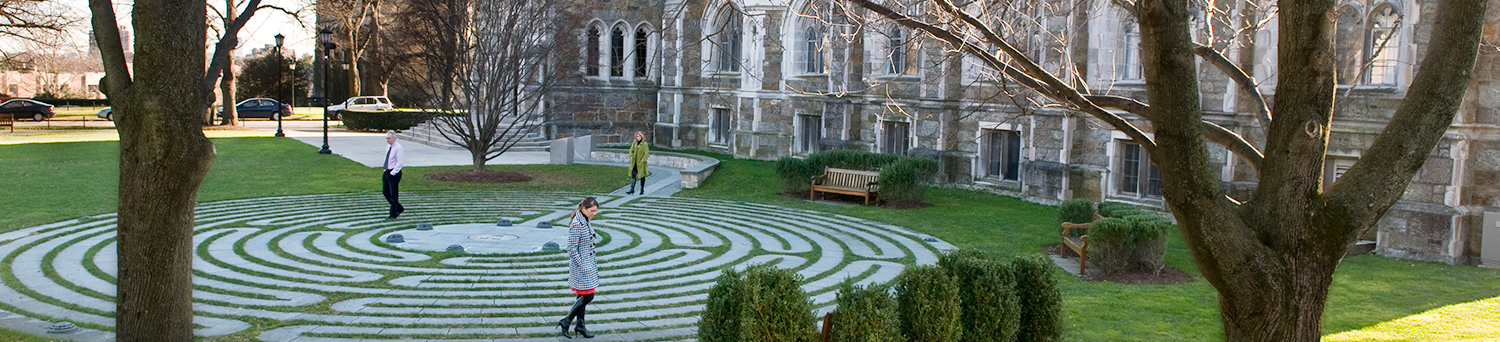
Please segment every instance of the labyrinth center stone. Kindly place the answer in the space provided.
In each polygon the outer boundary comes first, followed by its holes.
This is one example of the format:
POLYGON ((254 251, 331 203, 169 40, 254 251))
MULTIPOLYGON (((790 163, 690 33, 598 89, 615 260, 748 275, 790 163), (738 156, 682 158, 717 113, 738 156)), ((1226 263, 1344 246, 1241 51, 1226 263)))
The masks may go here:
MULTIPOLYGON (((528 341, 540 336, 556 336, 556 321, 565 315, 574 296, 567 288, 568 259, 563 252, 528 253, 543 246, 566 247, 567 226, 538 230, 532 222, 565 222, 586 194, 476 191, 430 192, 403 192, 407 210, 400 220, 385 220, 389 205, 377 195, 354 193, 260 198, 201 203, 195 210, 194 250, 194 333, 201 337, 237 334, 259 341, 528 341), (497 215, 515 220, 513 227, 494 226, 497 215), (463 245, 465 254, 443 252, 451 245, 463 245), (386 237, 402 234, 405 242, 384 243, 386 237), (433 224, 433 230, 417 231, 417 222, 433 224)), ((951 244, 923 241, 927 236, 885 223, 814 211, 740 202, 668 197, 616 197, 599 193, 600 210, 591 223, 603 239, 596 246, 600 271, 600 294, 590 306, 590 330, 612 340, 693 340, 706 293, 722 270, 767 263, 799 274, 819 317, 833 309, 838 287, 845 282, 863 286, 890 284, 910 264, 932 264, 951 244)), ((0 233, 0 260, 12 260, 5 271, 14 282, 0 282, 0 304, 16 314, 0 321, 0 326, 25 330, 61 321, 77 322, 81 329, 67 337, 87 341, 112 341, 113 313, 117 272, 115 216, 108 214, 0 233)))

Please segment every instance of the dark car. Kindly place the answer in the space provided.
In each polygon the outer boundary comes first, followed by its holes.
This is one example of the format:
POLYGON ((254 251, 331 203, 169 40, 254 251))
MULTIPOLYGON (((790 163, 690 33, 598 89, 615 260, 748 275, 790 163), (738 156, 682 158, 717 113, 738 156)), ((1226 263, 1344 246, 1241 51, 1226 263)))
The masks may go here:
MULTIPOLYGON (((253 98, 242 101, 235 106, 238 118, 266 118, 276 120, 291 114, 291 107, 273 99, 261 98, 253 98)), ((222 109, 219 109, 215 116, 222 117, 222 109)))
POLYGON ((25 99, 14 99, 0 104, 0 114, 11 114, 13 119, 30 118, 35 121, 42 121, 54 117, 53 105, 33 100, 25 99))

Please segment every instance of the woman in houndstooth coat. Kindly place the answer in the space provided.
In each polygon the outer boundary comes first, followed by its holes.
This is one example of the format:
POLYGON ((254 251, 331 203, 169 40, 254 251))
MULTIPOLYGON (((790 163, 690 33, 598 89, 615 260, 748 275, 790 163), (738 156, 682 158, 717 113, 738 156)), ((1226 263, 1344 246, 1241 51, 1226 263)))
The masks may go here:
POLYGON ((598 211, 598 203, 594 197, 587 197, 579 204, 578 209, 570 220, 567 247, 569 255, 569 272, 568 283, 577 298, 568 315, 559 322, 562 336, 571 338, 568 329, 575 316, 578 321, 573 331, 587 338, 594 337, 585 327, 585 315, 586 307, 594 297, 595 290, 599 284, 597 262, 595 252, 595 244, 598 240, 598 236, 590 225, 590 221, 598 211))

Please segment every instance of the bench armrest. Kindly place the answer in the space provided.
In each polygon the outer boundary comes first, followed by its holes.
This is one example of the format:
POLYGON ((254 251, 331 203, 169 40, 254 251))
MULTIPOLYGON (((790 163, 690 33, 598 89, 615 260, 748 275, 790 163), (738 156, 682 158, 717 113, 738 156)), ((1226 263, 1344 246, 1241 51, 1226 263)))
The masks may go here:
POLYGON ((1061 235, 1066 236, 1070 235, 1071 231, 1075 229, 1084 230, 1091 228, 1091 223, 1086 223, 1080 224, 1065 222, 1060 225, 1063 229, 1061 235))

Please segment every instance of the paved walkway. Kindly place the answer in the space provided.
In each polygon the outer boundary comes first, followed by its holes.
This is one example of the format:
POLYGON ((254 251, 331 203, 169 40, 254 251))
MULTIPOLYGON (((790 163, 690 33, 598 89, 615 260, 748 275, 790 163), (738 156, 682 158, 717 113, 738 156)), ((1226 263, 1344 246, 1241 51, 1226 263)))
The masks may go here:
MULTIPOLYGON (((350 131, 330 127, 328 135, 330 150, 335 154, 372 168, 382 167, 386 144, 383 133, 350 131)), ((448 150, 408 141, 400 141, 406 152, 407 166, 440 166, 473 165, 471 154, 465 150, 448 150)), ((681 189, 680 169, 657 166, 650 166, 653 176, 647 179, 646 196, 671 196, 681 189)), ((286 136, 308 144, 315 150, 323 145, 322 121, 283 121, 283 131, 286 136)), ((508 152, 485 164, 489 165, 550 164, 549 152, 508 152)), ((276 132, 276 121, 249 120, 242 122, 244 126, 272 132, 276 132)), ((621 177, 621 187, 611 194, 622 195, 629 189, 627 179, 621 177)), ((625 167, 625 163, 583 162, 581 163, 625 167)))
MULTIPOLYGON (((414 192, 403 195, 409 209, 400 220, 383 220, 386 204, 372 192, 234 200, 200 204, 196 213, 194 295, 198 336, 219 336, 249 330, 261 341, 556 341, 555 321, 564 315, 573 297, 566 288, 567 259, 559 253, 529 253, 547 240, 566 234, 561 225, 583 194, 519 192, 414 192), (503 244, 520 254, 426 254, 431 245, 471 245, 478 251, 503 244), (449 241, 428 241, 426 248, 410 242, 385 243, 394 233, 449 241), (251 318, 288 323, 268 328, 252 327, 251 318), (485 223, 502 218, 516 222, 508 228, 485 223), (559 228, 537 229, 537 222, 552 222, 559 228), (417 230, 423 223, 433 225, 433 230, 417 230), (516 235, 517 239, 493 239, 500 235, 516 235)), ((924 241, 928 236, 887 224, 827 213, 759 204, 686 198, 599 195, 604 207, 592 223, 604 238, 598 248, 602 283, 588 320, 599 341, 654 340, 692 340, 703 301, 720 270, 767 262, 793 270, 807 281, 802 287, 822 313, 832 309, 838 285, 847 281, 863 285, 891 283, 907 265, 899 260, 931 265, 950 244, 924 241)), ((17 314, 0 313, 0 325, 38 333, 49 323, 33 317, 49 317, 85 325, 83 332, 46 336, 91 341, 110 341, 113 335, 96 328, 113 326, 116 260, 115 216, 107 214, 0 234, 0 258, 14 258, 9 271, 20 287, 0 286, 0 301, 17 314)))

